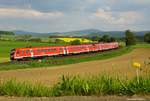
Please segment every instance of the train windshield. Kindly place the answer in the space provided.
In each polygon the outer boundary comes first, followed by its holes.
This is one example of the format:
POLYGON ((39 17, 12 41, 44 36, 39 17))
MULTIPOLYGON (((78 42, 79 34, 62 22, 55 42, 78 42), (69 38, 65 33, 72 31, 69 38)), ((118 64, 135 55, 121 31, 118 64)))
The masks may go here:
POLYGON ((10 59, 13 60, 14 60, 14 57, 15 49, 12 49, 10 53, 10 59))

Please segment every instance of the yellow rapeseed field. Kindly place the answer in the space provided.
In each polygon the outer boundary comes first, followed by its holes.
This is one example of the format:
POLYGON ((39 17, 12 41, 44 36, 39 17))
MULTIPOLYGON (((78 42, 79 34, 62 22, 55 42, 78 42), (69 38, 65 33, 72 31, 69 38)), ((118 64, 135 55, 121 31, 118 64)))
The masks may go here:
POLYGON ((85 38, 56 38, 62 40, 66 42, 70 42, 76 40, 80 40, 80 42, 85 43, 94 42, 90 40, 85 38))

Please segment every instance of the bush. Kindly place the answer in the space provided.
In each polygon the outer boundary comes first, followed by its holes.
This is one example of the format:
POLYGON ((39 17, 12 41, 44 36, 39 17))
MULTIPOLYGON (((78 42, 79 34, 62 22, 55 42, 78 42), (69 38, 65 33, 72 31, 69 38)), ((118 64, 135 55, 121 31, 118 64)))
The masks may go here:
POLYGON ((125 33, 125 38, 126 46, 133 45, 137 44, 136 43, 136 38, 134 34, 134 33, 129 30, 126 30, 125 33))
POLYGON ((70 44, 73 45, 80 45, 81 44, 80 40, 73 40, 75 41, 71 41, 70 44))
POLYGON ((15 35, 15 33, 10 31, 0 31, 0 35, 15 35))
POLYGON ((65 41, 59 39, 55 39, 55 43, 65 43, 65 41))
POLYGON ((110 39, 109 35, 103 35, 101 39, 102 42, 109 42, 110 40, 110 39))
POLYGON ((16 41, 25 41, 25 39, 21 38, 17 38, 16 41))
POLYGON ((37 42, 41 42, 43 41, 39 38, 31 38, 33 39, 29 39, 29 41, 37 42))
POLYGON ((16 37, 16 41, 26 41, 31 40, 29 39, 33 36, 29 35, 19 35, 16 37))
POLYGON ((150 43, 150 32, 149 32, 145 34, 144 37, 144 41, 148 43, 150 43))
POLYGON ((114 42, 118 40, 114 37, 110 37, 109 35, 103 35, 100 39, 99 37, 99 42, 114 42))

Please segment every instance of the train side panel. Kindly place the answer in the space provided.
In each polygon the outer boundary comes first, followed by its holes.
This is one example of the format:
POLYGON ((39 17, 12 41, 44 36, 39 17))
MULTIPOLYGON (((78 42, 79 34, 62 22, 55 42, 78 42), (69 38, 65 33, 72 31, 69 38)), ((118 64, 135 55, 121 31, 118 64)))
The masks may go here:
POLYGON ((16 59, 29 58, 29 57, 32 58, 40 57, 47 56, 51 56, 65 54, 65 50, 64 49, 66 48, 62 47, 42 47, 38 48, 22 48, 16 49, 16 51, 14 55, 14 59, 16 59))
POLYGON ((31 55, 30 48, 17 48, 14 54, 14 59, 21 59, 25 57, 30 57, 31 55))
POLYGON ((66 46, 67 54, 73 54, 80 53, 89 52, 89 50, 87 46, 88 45, 75 45, 73 46, 66 46))
POLYGON ((63 46, 47 47, 42 47, 26 48, 17 48, 12 50, 10 54, 11 55, 10 57, 12 61, 14 58, 14 60, 26 58, 32 58, 43 57, 48 56, 63 55, 69 54, 82 53, 92 52, 106 50, 118 48, 119 46, 118 42, 114 42, 110 43, 101 43, 95 44, 79 45, 67 46, 63 46))
POLYGON ((45 47, 41 48, 34 48, 33 51, 34 57, 48 56, 51 56, 64 54, 64 47, 45 47))

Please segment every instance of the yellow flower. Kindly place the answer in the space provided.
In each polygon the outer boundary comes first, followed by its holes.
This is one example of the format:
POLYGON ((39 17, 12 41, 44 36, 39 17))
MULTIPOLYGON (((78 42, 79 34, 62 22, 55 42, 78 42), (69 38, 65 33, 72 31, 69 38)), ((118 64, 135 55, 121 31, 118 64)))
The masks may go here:
POLYGON ((133 65, 133 67, 137 68, 141 68, 141 64, 137 62, 134 62, 133 65))

